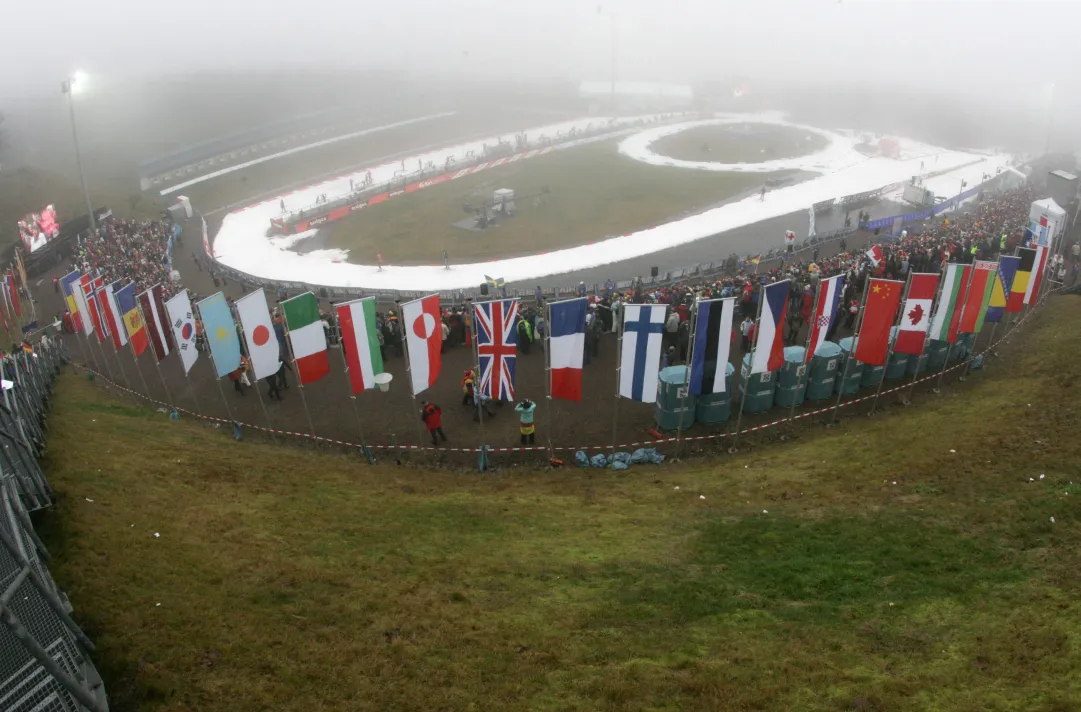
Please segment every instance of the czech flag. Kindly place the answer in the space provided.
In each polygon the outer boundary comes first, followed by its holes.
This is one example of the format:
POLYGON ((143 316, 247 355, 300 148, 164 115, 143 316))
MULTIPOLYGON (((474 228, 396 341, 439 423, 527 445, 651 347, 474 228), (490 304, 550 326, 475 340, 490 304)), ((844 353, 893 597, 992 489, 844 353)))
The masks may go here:
POLYGON ((751 374, 776 371, 784 364, 784 348, 783 329, 786 318, 789 294, 791 284, 790 280, 784 280, 764 287, 762 291, 760 316, 751 366, 751 374))

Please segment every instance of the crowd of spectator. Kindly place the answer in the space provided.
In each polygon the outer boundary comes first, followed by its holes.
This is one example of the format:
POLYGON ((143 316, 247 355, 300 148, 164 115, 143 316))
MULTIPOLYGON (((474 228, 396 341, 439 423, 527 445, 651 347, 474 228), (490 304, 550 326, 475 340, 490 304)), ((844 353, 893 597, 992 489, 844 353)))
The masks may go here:
POLYGON ((101 274, 108 281, 134 281, 139 292, 158 284, 163 285, 167 297, 180 290, 180 282, 174 282, 169 267, 169 242, 173 235, 173 222, 161 220, 125 220, 113 218, 101 224, 97 231, 80 237, 74 248, 72 257, 76 268, 101 274))

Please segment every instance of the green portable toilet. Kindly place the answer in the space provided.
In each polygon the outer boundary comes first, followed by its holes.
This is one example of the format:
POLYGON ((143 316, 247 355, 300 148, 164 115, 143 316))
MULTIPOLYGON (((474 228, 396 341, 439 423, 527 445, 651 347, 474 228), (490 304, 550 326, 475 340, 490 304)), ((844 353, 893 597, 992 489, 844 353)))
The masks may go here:
MULTIPOLYGON (((909 364, 910 355, 893 352, 890 355, 884 376, 888 380, 895 380, 904 378, 909 364)), ((890 340, 891 344, 895 343, 896 336, 898 331, 897 327, 891 327, 890 340)))
POLYGON ((750 374, 751 353, 744 355, 740 381, 740 398, 744 399, 743 412, 750 414, 760 413, 770 409, 773 403, 776 386, 776 374, 772 372, 750 374))
POLYGON ((658 377, 657 396, 655 407, 655 422, 660 430, 673 430, 690 427, 694 423, 696 396, 690 393, 688 388, 689 378, 689 368, 681 365, 669 367, 661 370, 658 377))
POLYGON ((808 378, 808 369, 804 362, 806 348, 801 346, 791 346, 784 349, 785 363, 778 372, 777 377, 778 381, 774 398, 776 405, 786 407, 803 404, 806 393, 808 378))
POLYGON ((835 380, 839 377, 842 360, 842 350, 835 342, 824 341, 819 345, 809 365, 809 377, 806 395, 806 399, 810 401, 824 400, 830 398, 834 393, 835 380))
POLYGON ((934 343, 931 339, 925 339, 922 357, 914 356, 910 356, 906 370, 906 376, 913 376, 924 373, 929 369, 930 353, 934 343))
POLYGON ((731 363, 726 363, 725 393, 703 394, 697 396, 695 415, 696 422, 704 424, 716 424, 728 421, 731 417, 733 379, 735 368, 731 363))
POLYGON ((930 345, 928 349, 928 368, 932 370, 940 370, 946 362, 947 356, 951 346, 946 340, 929 340, 930 345))
POLYGON ((960 361, 966 358, 973 353, 977 334, 971 333, 966 333, 962 334, 958 334, 957 341, 950 355, 950 361, 960 361))
POLYGON ((852 356, 853 337, 845 337, 839 341, 839 347, 842 352, 840 361, 838 365, 838 376, 834 386, 835 393, 843 392, 847 396, 859 391, 863 374, 864 365, 852 356))

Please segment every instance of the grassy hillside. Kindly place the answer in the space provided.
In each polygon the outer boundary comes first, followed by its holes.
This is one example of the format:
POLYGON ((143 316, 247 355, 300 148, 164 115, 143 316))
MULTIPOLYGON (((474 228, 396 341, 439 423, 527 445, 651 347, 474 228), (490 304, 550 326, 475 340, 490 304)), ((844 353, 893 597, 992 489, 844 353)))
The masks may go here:
POLYGON ((567 471, 481 475, 362 465, 356 458, 232 441, 226 433, 133 407, 74 375, 64 377, 52 415, 46 471, 64 500, 43 522, 56 576, 97 644, 113 710, 288 710, 1075 710, 1081 708, 1081 611, 1076 594, 1081 582, 1081 445, 1077 438, 1080 332, 1060 327, 1081 317, 1081 300, 1062 296, 985 369, 937 400, 875 419, 860 418, 794 443, 777 443, 720 460, 610 473, 567 471))

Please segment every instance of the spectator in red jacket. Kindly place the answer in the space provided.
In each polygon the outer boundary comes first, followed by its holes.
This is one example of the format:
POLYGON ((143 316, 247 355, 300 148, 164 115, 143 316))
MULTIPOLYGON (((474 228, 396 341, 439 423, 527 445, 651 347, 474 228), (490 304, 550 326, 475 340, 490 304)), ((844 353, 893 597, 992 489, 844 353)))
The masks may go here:
POLYGON ((440 437, 445 443, 447 439, 441 427, 441 408, 436 404, 422 401, 421 417, 433 441, 433 446, 438 446, 440 437))

